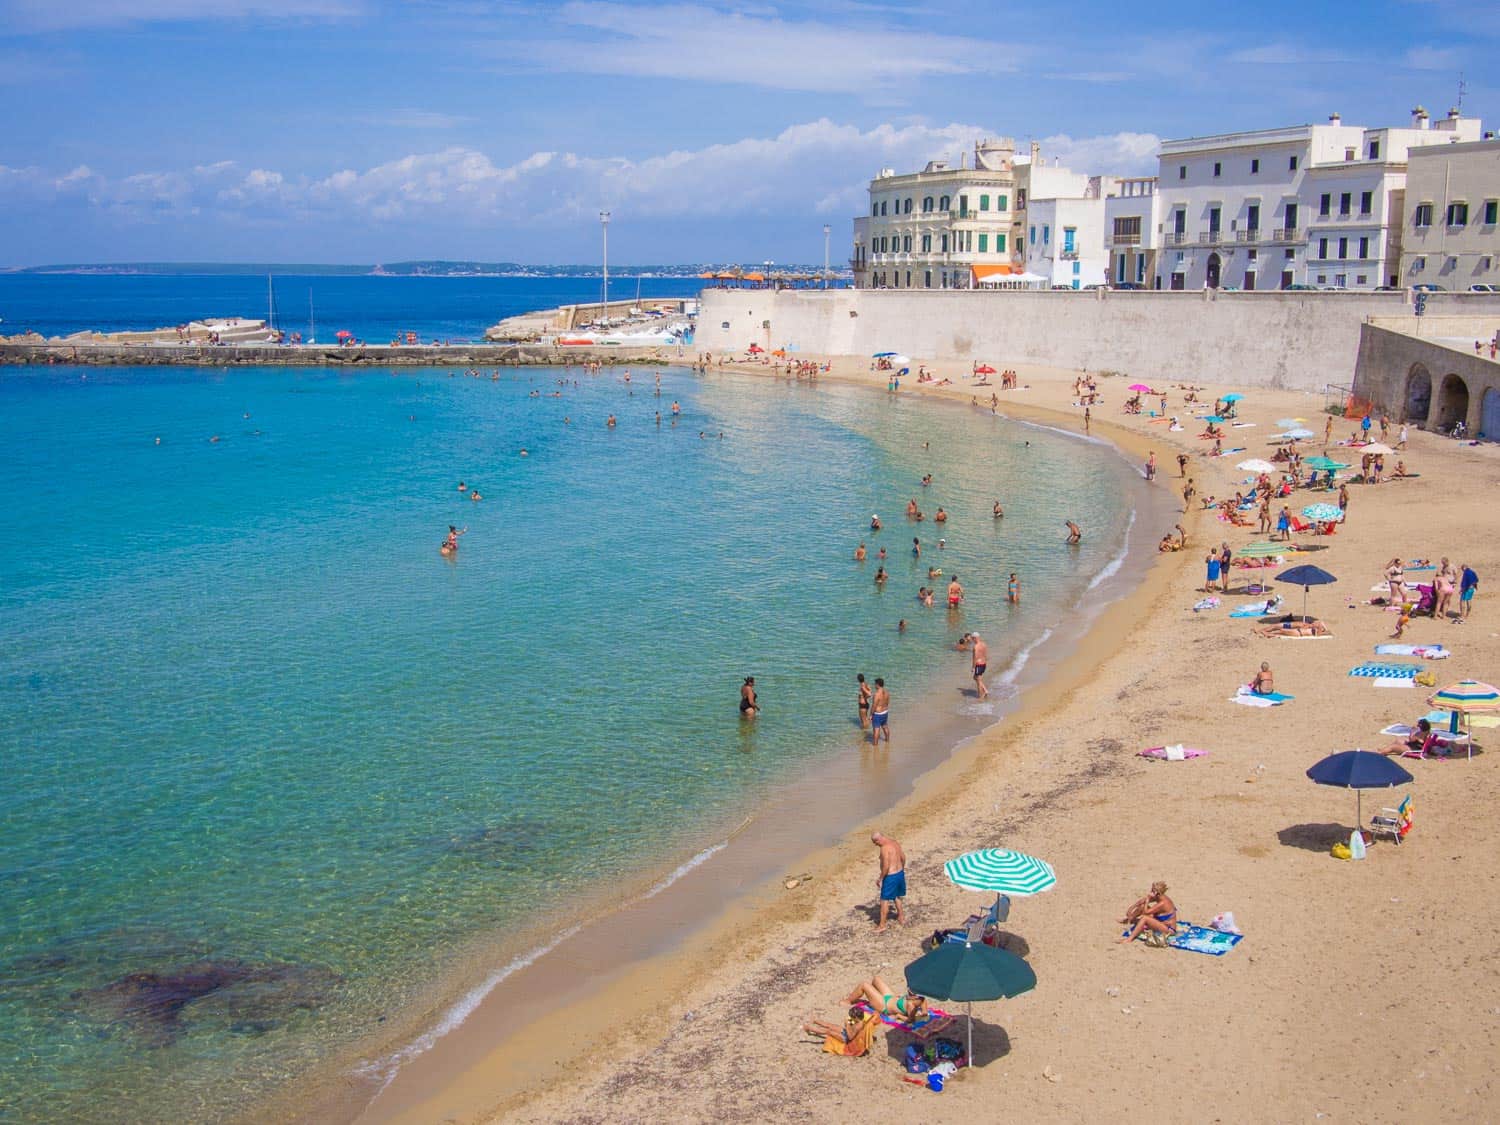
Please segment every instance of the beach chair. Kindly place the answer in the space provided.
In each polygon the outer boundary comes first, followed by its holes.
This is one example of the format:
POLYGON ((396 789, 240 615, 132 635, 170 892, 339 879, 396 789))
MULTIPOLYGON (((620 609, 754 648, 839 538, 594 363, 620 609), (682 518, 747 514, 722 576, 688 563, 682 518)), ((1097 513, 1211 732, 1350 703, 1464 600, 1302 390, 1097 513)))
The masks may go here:
POLYGON ((1413 826, 1412 797, 1408 794, 1396 808, 1383 808, 1380 813, 1373 815, 1371 819, 1371 831, 1389 834, 1398 846, 1411 830, 1413 826))
POLYGON ((978 944, 985 943, 998 946, 998 926, 1007 920, 1011 903, 1009 896, 1000 895, 986 913, 970 915, 963 931, 955 930, 948 933, 945 942, 966 942, 970 944, 978 944))

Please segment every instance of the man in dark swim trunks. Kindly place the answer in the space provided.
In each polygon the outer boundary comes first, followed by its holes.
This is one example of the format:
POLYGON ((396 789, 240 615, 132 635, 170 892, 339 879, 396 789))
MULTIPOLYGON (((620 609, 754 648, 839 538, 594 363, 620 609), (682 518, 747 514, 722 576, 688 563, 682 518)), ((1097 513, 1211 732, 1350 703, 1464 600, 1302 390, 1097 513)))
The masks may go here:
POLYGON ((987 643, 976 633, 971 635, 971 644, 972 676, 975 683, 978 696, 981 700, 987 698, 988 692, 983 677, 986 671, 988 658, 987 643))

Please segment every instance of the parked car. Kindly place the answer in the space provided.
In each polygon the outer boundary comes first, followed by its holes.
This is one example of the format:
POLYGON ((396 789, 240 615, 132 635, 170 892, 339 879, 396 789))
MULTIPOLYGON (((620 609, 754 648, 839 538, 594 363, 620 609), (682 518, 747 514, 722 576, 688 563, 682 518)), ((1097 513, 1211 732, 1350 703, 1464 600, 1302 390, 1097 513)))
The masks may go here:
POLYGON ((1445 292, 1444 287, 1430 283, 1421 283, 1412 286, 1413 291, 1430 293, 1437 292, 1445 292))
POLYGON ((1478 283, 1469 286, 1469 292, 1484 293, 1500 293, 1500 285, 1478 283))
POLYGON ((1316 291, 1317 287, 1313 285, 1299 283, 1295 283, 1285 287, 1286 291, 1316 291))
POLYGON ((1148 288, 1144 283, 1130 282, 1122 282, 1113 285, 1112 288, 1121 291, 1144 291, 1148 288))

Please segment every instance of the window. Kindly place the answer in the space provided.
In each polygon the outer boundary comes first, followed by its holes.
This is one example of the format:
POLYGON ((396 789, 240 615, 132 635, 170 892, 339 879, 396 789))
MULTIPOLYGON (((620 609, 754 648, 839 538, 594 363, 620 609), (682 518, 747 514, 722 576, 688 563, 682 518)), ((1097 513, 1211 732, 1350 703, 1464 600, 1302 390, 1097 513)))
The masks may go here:
POLYGON ((1327 275, 1323 274, 1317 275, 1317 280, 1318 284, 1326 284, 1327 279, 1327 275))
POLYGON ((1258 257, 1258 251, 1254 249, 1247 250, 1247 257, 1250 262, 1255 262, 1258 257))
POLYGON ((1355 160, 1356 154, 1356 147, 1350 146, 1345 148, 1344 153, 1344 160, 1347 162, 1351 162, 1355 160))
POLYGON ((1050 241, 1050 226, 1047 224, 1043 224, 1042 229, 1042 239, 1044 246, 1050 241))
POLYGON ((962 216, 968 214, 968 197, 965 195, 960 195, 958 202, 958 206, 959 214, 962 216))
POLYGON ((1221 175, 1222 166, 1221 163, 1216 161, 1213 165, 1213 176, 1217 178, 1221 175))
POLYGON ((1138 255, 1137 259, 1136 280, 1139 284, 1144 282, 1145 266, 1145 255, 1138 255))
POLYGON ((881 215, 883 216, 887 215, 888 201, 883 200, 880 205, 881 209, 881 215))
POLYGON ((1260 162, 1258 158, 1253 158, 1250 163, 1250 173, 1253 175, 1259 173, 1260 167, 1260 162))
POLYGON ((1322 218, 1330 215, 1331 209, 1331 193, 1324 193, 1320 195, 1319 214, 1322 218))
POLYGON ((1210 234, 1215 236, 1219 233, 1221 225, 1221 208, 1217 206, 1209 208, 1209 228, 1210 234))
POLYGON ((904 214, 910 214, 913 208, 913 199, 909 197, 904 201, 904 214))
POLYGON ((929 213, 933 211, 934 207, 934 201, 933 197, 929 196, 924 198, 922 204, 922 213, 929 213))
POLYGON ((1342 260, 1346 259, 1348 255, 1348 237, 1340 237, 1338 240, 1338 258, 1342 260))
POLYGON ((1081 272, 1081 263, 1075 260, 1072 265, 1072 273, 1077 277, 1081 272))
POLYGON ((1036 242, 1036 228, 1033 224, 1029 229, 1029 243, 1034 246, 1036 242))
POLYGON ((878 201, 872 201, 871 208, 871 214, 873 218, 879 215, 879 205, 878 201))
POLYGON ((1139 243, 1141 228, 1141 219, 1138 215, 1133 217, 1121 217, 1113 219, 1113 227, 1114 241, 1118 243, 1139 243))
POLYGON ((1413 214, 1413 227, 1418 228, 1429 228, 1432 224, 1433 206, 1432 202, 1424 202, 1415 206, 1413 214))
POLYGON ((979 209, 982 211, 988 211, 990 208, 990 196, 987 194, 981 194, 979 198, 979 209))
POLYGON ((1179 167, 1179 180, 1186 180, 1186 172, 1187 170, 1185 165, 1179 167))
POLYGON ((1006 249, 1007 236, 1003 233, 998 233, 994 235, 995 241, 995 251, 1002 254, 1006 249))
POLYGON ((1481 271, 1488 272, 1492 267, 1493 259, 1489 256, 1485 256, 1480 259, 1479 267, 1481 271))
POLYGON ((1468 207, 1466 202, 1456 201, 1449 204, 1447 209, 1446 222, 1449 227, 1462 227, 1467 224, 1468 216, 1468 207))
POLYGON ((1500 201, 1494 200, 1487 200, 1483 206, 1483 224, 1489 226, 1496 225, 1500 210, 1500 201))
POLYGON ((950 196, 945 195, 940 198, 938 209, 945 212, 950 209, 950 196))
POLYGON ((1016 208, 1023 211, 1027 205, 1027 193, 1025 189, 1017 189, 1016 208))
POLYGON ((949 249, 949 236, 945 234, 941 236, 941 252, 947 253, 949 249))
POLYGON ((1359 239, 1358 254, 1359 259, 1364 260, 1369 258, 1369 237, 1362 237, 1359 239))
POLYGON ((1319 259, 1326 260, 1328 256, 1328 252, 1329 240, 1325 237, 1319 240, 1319 251, 1318 255, 1319 259))
POLYGON ((1426 267, 1426 261, 1425 257, 1417 257, 1413 259, 1412 268, 1413 272, 1423 271, 1426 267))
POLYGON ((996 196, 996 210, 1004 211, 1008 209, 1008 197, 1002 194, 996 196))
MULTIPOLYGON (((988 252, 988 235, 985 233, 980 233, 978 237, 978 248, 979 252, 984 253, 988 252)), ((984 199, 988 197, 980 197, 984 199)))
POLYGON ((1352 193, 1345 192, 1340 194, 1339 212, 1340 216, 1346 217, 1351 213, 1352 197, 1352 193))
POLYGON ((909 234, 903 237, 903 251, 909 253, 912 245, 911 237, 909 234))
POLYGON ((1296 171, 1298 168, 1298 156, 1294 154, 1289 157, 1289 162, 1288 167, 1290 171, 1296 171))
POLYGON ((1367 216, 1372 213, 1372 206, 1373 196, 1371 191, 1363 191, 1360 197, 1360 215, 1367 216))
POLYGON ((923 234, 921 240, 921 251, 924 253, 930 253, 932 248, 932 238, 931 234, 923 234))
POLYGON ((1289 248, 1284 251, 1284 257, 1289 260, 1294 259, 1295 257, 1295 249, 1289 248))
POLYGON ((1368 146, 1368 157, 1371 161, 1378 160, 1380 155, 1380 142, 1377 140, 1371 140, 1368 146))
POLYGON ((1246 227, 1248 231, 1255 232, 1259 230, 1260 222, 1260 208, 1259 204, 1250 204, 1247 206, 1246 221, 1246 227))
POLYGON ((923 287, 928 289, 932 288, 932 271, 927 269, 924 273, 924 278, 923 287))
POLYGON ((1356 275, 1356 285, 1367 285, 1367 275, 1356 275))

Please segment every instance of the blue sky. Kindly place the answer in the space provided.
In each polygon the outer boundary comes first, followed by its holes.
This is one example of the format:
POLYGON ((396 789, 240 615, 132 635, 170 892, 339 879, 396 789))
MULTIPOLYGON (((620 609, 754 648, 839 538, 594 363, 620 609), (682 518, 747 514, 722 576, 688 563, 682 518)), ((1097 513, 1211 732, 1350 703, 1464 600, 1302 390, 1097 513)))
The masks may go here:
POLYGON ((1157 138, 1317 121, 1338 109, 1348 124, 1402 124, 1419 101, 1438 117, 1455 101, 1460 70, 1468 77, 1464 111, 1496 125, 1500 7, 1443 0, 1381 0, 1355 7, 1274 1, 1233 9, 1183 2, 935 5, 837 0, 819 5, 579 0, 550 5, 461 0, 0 0, 0 266, 70 261, 177 260, 374 261, 440 257, 533 262, 595 261, 599 208, 612 209, 611 258, 617 262, 820 260, 823 223, 834 224, 834 258, 842 257, 869 178, 881 165, 909 169, 934 156, 955 156, 985 133, 1040 140, 1046 153, 1081 171, 1152 172, 1157 138))

